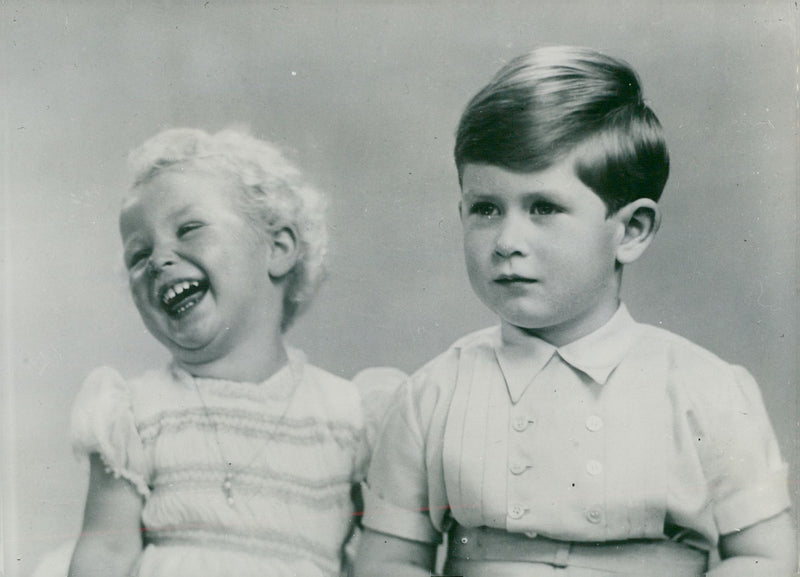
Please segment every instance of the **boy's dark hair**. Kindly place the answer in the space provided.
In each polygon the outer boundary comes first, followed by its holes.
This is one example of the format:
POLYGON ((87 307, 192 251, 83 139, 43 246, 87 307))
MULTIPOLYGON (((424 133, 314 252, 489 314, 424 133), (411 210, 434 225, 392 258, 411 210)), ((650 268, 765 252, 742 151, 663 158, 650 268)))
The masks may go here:
POLYGON ((586 48, 561 46, 539 48, 512 60, 470 101, 461 117, 456 136, 455 158, 460 180, 466 163, 481 163, 499 166, 513 171, 528 172, 546 169, 575 151, 575 175, 604 201, 610 214, 637 198, 659 199, 669 174, 669 157, 661 126, 655 114, 644 102, 638 76, 627 63, 586 48))

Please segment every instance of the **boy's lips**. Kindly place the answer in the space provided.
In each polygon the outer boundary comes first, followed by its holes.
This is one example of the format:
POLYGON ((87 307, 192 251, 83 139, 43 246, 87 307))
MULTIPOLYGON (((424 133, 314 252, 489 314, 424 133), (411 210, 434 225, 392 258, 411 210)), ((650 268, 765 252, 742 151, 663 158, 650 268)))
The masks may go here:
POLYGON ((203 279, 182 279, 162 286, 158 293, 158 302, 162 309, 169 315, 173 317, 179 317, 191 308, 195 306, 206 294, 208 287, 208 282, 203 279))
POLYGON ((529 284, 539 282, 534 278, 528 277, 515 274, 506 274, 495 277, 494 282, 500 284, 506 285, 521 284, 529 284))

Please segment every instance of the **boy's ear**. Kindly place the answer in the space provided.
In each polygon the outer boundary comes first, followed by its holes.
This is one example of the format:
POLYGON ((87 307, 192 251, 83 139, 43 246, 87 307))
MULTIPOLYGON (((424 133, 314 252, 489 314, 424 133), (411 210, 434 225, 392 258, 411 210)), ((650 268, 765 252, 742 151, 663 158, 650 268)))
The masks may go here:
POLYGON ((293 269, 297 261, 299 253, 299 249, 296 232, 294 228, 290 226, 285 226, 272 232, 271 245, 271 259, 269 265, 269 274, 274 279, 283 277, 293 269))
POLYGON ((640 198, 624 206, 613 216, 621 225, 621 232, 616 251, 616 260, 621 264, 630 264, 639 258, 644 252, 652 241, 660 225, 661 215, 658 205, 655 201, 645 198, 640 198))

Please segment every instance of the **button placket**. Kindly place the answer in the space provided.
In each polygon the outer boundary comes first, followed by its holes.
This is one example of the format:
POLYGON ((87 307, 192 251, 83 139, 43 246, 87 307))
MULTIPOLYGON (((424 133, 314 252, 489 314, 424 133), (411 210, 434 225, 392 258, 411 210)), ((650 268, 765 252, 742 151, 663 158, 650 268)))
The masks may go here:
POLYGON ((509 526, 515 526, 520 523, 524 524, 526 516, 530 510, 530 486, 526 479, 525 474, 532 466, 531 462, 530 447, 535 433, 532 428, 535 419, 532 409, 524 404, 513 407, 508 424, 508 452, 506 465, 507 501, 507 515, 509 526))

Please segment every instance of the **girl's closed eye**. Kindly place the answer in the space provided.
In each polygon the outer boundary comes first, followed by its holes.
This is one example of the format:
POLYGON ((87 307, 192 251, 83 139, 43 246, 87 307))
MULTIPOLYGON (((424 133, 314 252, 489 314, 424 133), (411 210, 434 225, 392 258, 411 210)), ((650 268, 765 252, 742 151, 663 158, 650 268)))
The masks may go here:
POLYGON ((197 221, 193 221, 180 225, 177 231, 177 237, 180 238, 202 227, 204 223, 197 221))
POLYGON ((141 262, 146 260, 150 255, 150 249, 142 248, 143 249, 136 250, 132 252, 125 259, 127 268, 131 269, 141 262))

